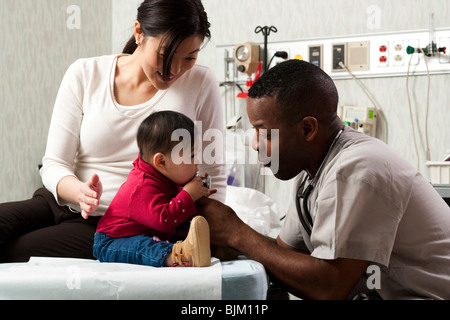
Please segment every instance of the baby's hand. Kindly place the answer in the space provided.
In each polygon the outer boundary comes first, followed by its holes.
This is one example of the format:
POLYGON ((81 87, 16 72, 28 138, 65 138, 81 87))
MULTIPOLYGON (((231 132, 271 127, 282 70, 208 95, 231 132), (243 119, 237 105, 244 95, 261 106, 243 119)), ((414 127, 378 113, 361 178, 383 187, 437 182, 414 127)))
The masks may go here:
POLYGON ((194 202, 198 200, 203 197, 208 197, 213 194, 217 192, 217 190, 215 189, 208 189, 204 184, 200 176, 196 176, 188 183, 184 186, 183 190, 184 190, 189 193, 194 202))

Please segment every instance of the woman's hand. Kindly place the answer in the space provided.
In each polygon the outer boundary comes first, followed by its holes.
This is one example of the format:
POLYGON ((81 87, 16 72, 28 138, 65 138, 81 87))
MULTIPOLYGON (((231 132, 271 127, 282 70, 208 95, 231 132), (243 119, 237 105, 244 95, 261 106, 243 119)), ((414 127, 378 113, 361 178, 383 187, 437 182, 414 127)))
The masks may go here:
POLYGON ((81 209, 81 215, 86 219, 98 209, 103 190, 102 184, 98 175, 94 174, 89 181, 84 183, 74 176, 69 176, 65 177, 58 183, 57 190, 59 201, 63 202, 76 204, 78 203, 81 209))
POLYGON ((94 174, 91 179, 83 184, 80 189, 80 193, 78 199, 79 205, 82 211, 81 214, 84 219, 88 219, 89 216, 97 210, 100 203, 100 199, 102 195, 103 189, 102 184, 98 175, 94 174))

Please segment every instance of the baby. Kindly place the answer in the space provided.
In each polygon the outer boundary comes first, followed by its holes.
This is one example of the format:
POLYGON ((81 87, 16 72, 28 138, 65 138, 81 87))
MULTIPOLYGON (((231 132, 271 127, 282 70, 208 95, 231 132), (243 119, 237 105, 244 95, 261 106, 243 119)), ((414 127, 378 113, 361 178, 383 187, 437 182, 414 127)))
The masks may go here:
POLYGON ((197 215, 196 201, 203 197, 208 197, 218 191, 209 189, 198 174, 198 167, 195 163, 195 125, 189 118, 180 113, 169 111, 155 112, 144 120, 138 131, 137 140, 140 153, 126 182, 122 185, 107 211, 98 224, 93 249, 94 256, 101 262, 117 262, 162 267, 170 266, 175 267, 208 267, 211 262, 210 235, 207 220, 197 215), (179 241, 174 244, 169 242, 173 238, 176 228, 191 218, 189 233, 184 241, 179 241), (173 142, 174 131, 185 133, 177 136, 173 142))

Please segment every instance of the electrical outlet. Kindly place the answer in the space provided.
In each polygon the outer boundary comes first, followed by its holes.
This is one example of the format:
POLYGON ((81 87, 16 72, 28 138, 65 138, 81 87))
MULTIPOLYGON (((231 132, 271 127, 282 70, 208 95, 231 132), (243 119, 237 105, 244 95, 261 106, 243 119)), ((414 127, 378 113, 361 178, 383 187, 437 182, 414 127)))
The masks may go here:
POLYGON ((345 43, 341 43, 337 44, 332 44, 332 72, 341 72, 345 71, 345 68, 340 65, 340 62, 343 62, 345 66, 346 64, 346 54, 347 44, 345 43))
POLYGON ((309 47, 309 62, 314 65, 322 69, 323 69, 323 45, 312 45, 310 46, 309 47))
POLYGON ((284 58, 279 58, 281 57, 274 59, 276 60, 274 64, 275 65, 279 63, 283 62, 290 58, 291 56, 290 48, 282 48, 277 51, 283 51, 287 53, 287 57, 286 59, 284 58))
POLYGON ((389 42, 387 41, 382 41, 378 43, 378 47, 377 51, 378 55, 378 62, 377 62, 379 67, 385 67, 389 66, 389 42))
POLYGON ((396 66, 403 66, 404 64, 404 55, 406 51, 406 49, 404 46, 404 41, 402 40, 395 40, 397 41, 393 41, 393 65, 396 66))
MULTIPOLYGON (((418 65, 420 61, 420 54, 418 53, 414 53, 413 52, 412 57, 408 57, 408 63, 411 65, 418 65)), ((408 46, 410 46, 417 49, 418 48, 420 47, 420 43, 418 39, 410 39, 408 42, 408 46)))

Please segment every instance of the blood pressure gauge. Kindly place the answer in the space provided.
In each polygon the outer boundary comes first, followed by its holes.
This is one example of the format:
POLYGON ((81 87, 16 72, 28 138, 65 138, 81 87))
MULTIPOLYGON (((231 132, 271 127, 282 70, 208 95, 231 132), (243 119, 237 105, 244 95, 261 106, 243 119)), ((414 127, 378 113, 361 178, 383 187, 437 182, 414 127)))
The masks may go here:
POLYGON ((259 45, 251 42, 246 43, 237 45, 235 48, 235 61, 238 71, 248 74, 250 76, 257 71, 259 65, 260 55, 260 49, 259 45))
POLYGON ((249 56, 249 48, 244 45, 241 45, 237 47, 236 52, 236 59, 241 62, 244 62, 248 60, 249 56))

